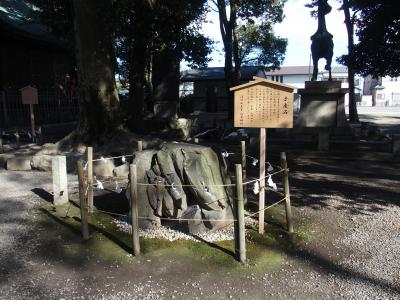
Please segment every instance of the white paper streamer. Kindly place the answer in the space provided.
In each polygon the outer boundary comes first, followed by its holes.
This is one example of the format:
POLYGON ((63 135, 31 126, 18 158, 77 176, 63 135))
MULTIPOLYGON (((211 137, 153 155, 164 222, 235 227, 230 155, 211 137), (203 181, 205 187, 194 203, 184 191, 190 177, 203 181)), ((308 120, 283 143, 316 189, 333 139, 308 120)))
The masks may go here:
POLYGON ((96 182, 96 188, 101 189, 99 190, 104 190, 103 184, 97 179, 96 178, 95 176, 94 179, 96 182))
POLYGON ((116 185, 115 190, 117 193, 121 193, 122 192, 122 188, 120 186, 118 182, 115 182, 116 185))
POLYGON ((222 152, 222 156, 225 158, 229 157, 229 153, 226 151, 224 152, 222 152))
POLYGON ((85 171, 87 169, 88 163, 89 162, 86 162, 83 168, 85 171))
POLYGON ((270 172, 274 170, 274 169, 270 163, 268 161, 267 163, 268 166, 267 171, 270 172))
POLYGON ((123 157, 121 159, 123 163, 126 163, 126 159, 125 156, 121 156, 123 157))
POLYGON ((273 182, 272 177, 273 176, 269 175, 268 180, 267 182, 269 186, 273 188, 275 190, 277 190, 277 187, 275 183, 273 182))
POLYGON ((258 159, 256 159, 254 158, 252 162, 252 165, 255 166, 258 164, 258 159))
POLYGON ((102 160, 100 161, 106 162, 107 161, 102 155, 100 159, 102 160))
POLYGON ((260 190, 259 182, 258 180, 254 183, 253 188, 253 192, 256 196, 258 194, 260 190))

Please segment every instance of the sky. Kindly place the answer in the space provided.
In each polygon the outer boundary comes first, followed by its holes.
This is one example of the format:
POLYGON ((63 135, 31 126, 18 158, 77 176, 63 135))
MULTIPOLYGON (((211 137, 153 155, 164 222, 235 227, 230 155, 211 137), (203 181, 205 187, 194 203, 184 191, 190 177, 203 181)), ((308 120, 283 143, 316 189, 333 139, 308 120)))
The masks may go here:
MULTIPOLYGON (((311 52, 310 48, 311 44, 310 36, 314 34, 317 29, 317 19, 310 17, 310 9, 304 6, 309 0, 287 0, 284 10, 285 17, 282 23, 275 25, 275 34, 288 39, 288 44, 285 59, 282 66, 308 66, 310 62, 310 56, 311 52)), ((334 55, 332 65, 338 65, 335 58, 347 52, 347 36, 343 11, 338 11, 339 5, 338 1, 329 0, 329 4, 333 7, 331 13, 326 16, 326 22, 328 31, 333 35, 334 47, 334 55)), ((214 12, 210 12, 207 17, 207 22, 203 24, 203 33, 216 41, 215 49, 211 56, 212 60, 209 64, 210 67, 223 66, 224 58, 223 59, 222 43, 219 28, 218 14, 214 12)), ((319 60, 319 67, 322 68, 325 64, 325 59, 319 60)))

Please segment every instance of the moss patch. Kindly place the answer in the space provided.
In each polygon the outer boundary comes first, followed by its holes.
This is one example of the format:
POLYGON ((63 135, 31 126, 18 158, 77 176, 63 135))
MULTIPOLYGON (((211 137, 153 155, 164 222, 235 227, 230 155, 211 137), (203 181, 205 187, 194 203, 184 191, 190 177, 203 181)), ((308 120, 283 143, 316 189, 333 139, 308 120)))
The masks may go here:
MULTIPOLYGON (((297 234, 288 234, 285 229, 285 213, 283 208, 275 207, 266 211, 266 226, 264 235, 259 235, 256 229, 247 228, 246 235, 246 246, 247 264, 244 266, 237 262, 234 255, 234 241, 226 241, 210 243, 185 240, 169 241, 161 239, 140 238, 142 257, 155 258, 173 258, 181 261, 200 271, 206 270, 215 273, 228 271, 233 272, 261 272, 272 271, 281 265, 286 251, 296 246, 297 241, 312 238, 306 223, 295 220, 297 234)), ((138 260, 131 256, 131 238, 129 234, 120 230, 114 222, 112 216, 102 213, 96 213, 89 217, 90 240, 85 242, 81 237, 79 206, 73 201, 69 205, 55 208, 49 204, 42 205, 34 214, 35 230, 41 233, 40 242, 43 247, 52 247, 55 256, 76 263, 83 263, 93 259, 97 261, 126 263, 138 260)))

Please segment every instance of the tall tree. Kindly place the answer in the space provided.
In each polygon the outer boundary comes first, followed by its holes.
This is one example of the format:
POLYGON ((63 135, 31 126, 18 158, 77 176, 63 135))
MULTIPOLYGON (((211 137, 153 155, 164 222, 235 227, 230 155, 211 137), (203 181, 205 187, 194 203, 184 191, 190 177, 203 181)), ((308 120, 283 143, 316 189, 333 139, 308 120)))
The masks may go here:
POLYGON ((355 65, 354 44, 354 25, 357 18, 357 11, 351 9, 352 5, 352 0, 342 0, 342 4, 341 8, 344 12, 345 22, 347 33, 348 47, 348 51, 347 58, 345 62, 339 59, 338 61, 346 64, 348 69, 349 98, 349 116, 350 122, 357 123, 359 122, 357 107, 355 96, 355 70, 354 63, 355 65))
POLYGON ((78 67, 78 77, 80 93, 80 109, 79 132, 83 137, 87 137, 89 141, 101 138, 106 134, 112 132, 116 129, 120 122, 118 113, 119 103, 118 93, 116 87, 114 70, 116 61, 111 38, 105 28, 106 28, 100 9, 104 8, 99 5, 99 1, 95 0, 73 0, 75 37, 76 41, 76 56, 78 67))
POLYGON ((285 1, 273 0, 211 0, 212 3, 219 15, 219 25, 225 53, 224 69, 226 82, 226 87, 228 96, 229 117, 233 118, 233 95, 228 89, 240 82, 240 68, 244 58, 254 51, 258 51, 259 59, 255 60, 264 63, 272 63, 272 67, 277 67, 283 60, 283 56, 286 49, 286 41, 273 35, 272 24, 283 21, 283 6, 285 1), (250 38, 251 34, 255 30, 259 38, 250 38), (254 25, 260 23, 261 19, 261 25, 254 25))
POLYGON ((121 21, 116 33, 117 41, 117 52, 120 59, 120 70, 129 78, 130 86, 130 96, 131 110, 136 112, 133 119, 139 123, 143 116, 145 101, 150 99, 154 101, 167 100, 177 100, 179 85, 179 63, 183 58, 195 65, 204 65, 207 61, 207 56, 210 52, 210 40, 200 34, 200 25, 206 11, 205 0, 182 1, 178 0, 140 0, 134 1, 122 0, 117 2, 121 21))
POLYGON ((372 75, 376 77, 381 76, 390 76, 394 77, 399 76, 400 72, 400 7, 396 1, 384 0, 353 0, 352 8, 359 11, 356 23, 356 34, 358 38, 358 42, 355 46, 354 51, 354 65, 356 72, 366 75, 372 75))
POLYGON ((79 138, 88 141, 99 140, 117 128, 120 122, 119 113, 119 100, 115 82, 115 68, 116 60, 114 52, 112 36, 112 26, 107 26, 112 18, 114 9, 111 2, 90 0, 84 1, 74 0, 70 1, 56 0, 28 0, 39 8, 37 12, 42 21, 47 24, 53 33, 65 41, 67 46, 71 51, 73 59, 77 66, 79 90, 79 103, 80 109, 78 130, 79 138))

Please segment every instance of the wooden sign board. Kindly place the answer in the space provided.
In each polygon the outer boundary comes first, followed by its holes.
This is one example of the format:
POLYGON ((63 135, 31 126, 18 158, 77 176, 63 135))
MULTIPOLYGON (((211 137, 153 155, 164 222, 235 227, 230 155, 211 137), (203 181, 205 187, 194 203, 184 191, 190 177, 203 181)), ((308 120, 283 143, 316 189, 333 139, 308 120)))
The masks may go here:
POLYGON ((294 98, 293 93, 294 87, 284 84, 258 77, 254 77, 255 81, 244 84, 231 88, 231 91, 234 91, 234 127, 263 128, 293 128, 293 104, 294 98))
POLYGON ((20 88, 21 94, 22 104, 38 104, 38 93, 37 88, 35 88, 31 86, 27 86, 21 89, 20 88))

